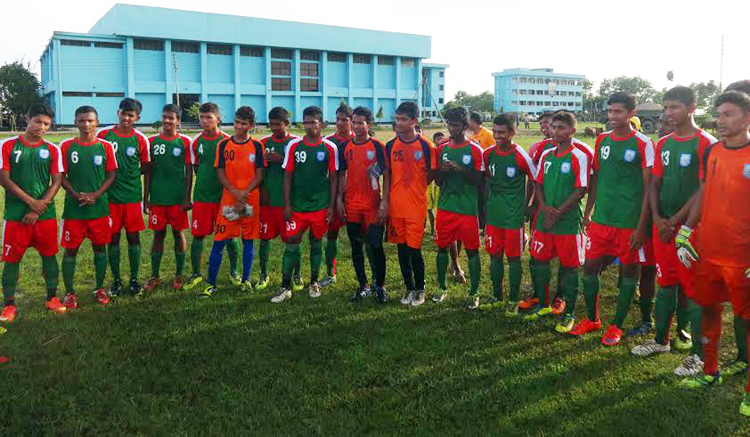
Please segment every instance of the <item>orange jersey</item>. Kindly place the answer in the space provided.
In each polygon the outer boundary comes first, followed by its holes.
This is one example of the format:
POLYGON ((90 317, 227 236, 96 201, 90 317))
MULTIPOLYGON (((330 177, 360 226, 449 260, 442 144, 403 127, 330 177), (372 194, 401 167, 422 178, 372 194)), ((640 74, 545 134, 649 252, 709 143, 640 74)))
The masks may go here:
POLYGON ((428 172, 437 168, 437 155, 434 145, 423 136, 419 135, 414 141, 406 143, 397 137, 387 143, 386 148, 387 166, 391 173, 390 200, 390 207, 389 216, 396 218, 408 218, 425 219, 427 215, 427 203, 428 172))
MULTIPOLYGON (((232 186, 240 190, 246 189, 255 177, 257 169, 266 167, 263 144, 251 138, 243 143, 237 143, 230 137, 219 142, 216 153, 214 167, 218 169, 223 169, 227 179, 232 186)), ((247 195, 247 202, 259 215, 260 199, 259 191, 257 187, 247 195)), ((236 205, 236 198, 224 187, 221 199, 221 206, 236 205)))
POLYGON ((481 147, 484 150, 488 149, 496 144, 493 134, 491 130, 481 125, 479 132, 472 135, 471 139, 476 141, 481 147))
POLYGON ((380 200, 380 187, 377 175, 382 174, 386 169, 385 146, 378 140, 372 138, 361 144, 356 143, 353 139, 342 144, 339 148, 339 154, 340 170, 346 172, 346 182, 344 194, 345 206, 347 211, 374 211, 378 209, 380 200))
POLYGON ((703 159, 704 165, 704 180, 701 209, 700 230, 697 234, 696 248, 702 260, 726 267, 750 267, 750 210, 743 202, 750 192, 750 144, 738 149, 728 149, 722 141, 706 149, 703 159))

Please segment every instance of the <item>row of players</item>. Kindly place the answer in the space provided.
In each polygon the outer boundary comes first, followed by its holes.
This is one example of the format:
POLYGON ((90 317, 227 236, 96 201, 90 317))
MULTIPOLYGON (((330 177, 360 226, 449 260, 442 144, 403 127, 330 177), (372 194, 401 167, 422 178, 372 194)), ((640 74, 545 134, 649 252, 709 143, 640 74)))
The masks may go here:
MULTIPOLYGON (((216 293, 216 279, 225 245, 230 256, 232 281, 248 290, 255 240, 261 238, 261 277, 255 289, 267 288, 268 242, 280 234, 285 242, 281 291, 271 299, 275 304, 291 298, 300 263, 300 241, 305 231, 310 230, 310 297, 320 297, 319 269, 322 261, 322 237, 327 234, 329 245, 344 224, 352 245, 352 259, 360 286, 353 298, 358 301, 370 292, 364 266, 364 247, 374 276, 374 296, 386 302, 383 234, 396 245, 406 291, 401 303, 419 307, 425 300, 424 262, 421 249, 428 207, 427 188, 433 180, 440 188, 435 221, 437 252, 438 289, 431 300, 441 303, 447 295, 446 273, 449 247, 458 240, 467 250, 471 287, 467 308, 478 308, 480 275, 479 195, 488 184, 485 246, 491 257, 490 276, 496 301, 502 301, 503 257, 509 262, 510 296, 503 308, 507 316, 519 315, 520 256, 525 246, 524 220, 531 208, 531 269, 534 294, 529 320, 553 314, 549 296, 550 260, 559 258, 560 321, 555 330, 577 336, 602 329, 598 311, 599 274, 607 265, 619 258, 620 276, 616 313, 601 341, 610 347, 621 342, 623 324, 634 298, 641 265, 655 262, 660 289, 656 296, 656 338, 632 350, 642 356, 668 351, 671 319, 680 299, 694 302, 692 330, 706 340, 692 342, 692 353, 679 369, 688 386, 706 386, 722 380, 715 368, 721 307, 716 302, 731 299, 742 328, 749 317, 746 220, 739 220, 727 201, 747 188, 750 171, 738 154, 745 154, 750 118, 750 95, 735 90, 718 98, 720 143, 694 124, 695 94, 690 88, 676 87, 665 94, 665 110, 676 131, 656 143, 630 126, 636 103, 634 96, 619 92, 609 98, 608 118, 613 130, 598 136, 594 150, 574 139, 576 116, 561 110, 550 117, 550 138, 536 144, 531 156, 511 140, 516 130, 515 118, 502 114, 494 119, 492 132, 496 145, 485 149, 466 137, 470 114, 460 107, 445 113, 450 138, 437 146, 416 132, 418 107, 409 101, 400 105, 395 113, 396 138, 384 144, 369 135, 373 112, 366 108, 338 108, 336 134, 324 139, 322 110, 312 106, 303 111, 304 138, 287 134, 288 114, 280 107, 268 113, 273 135, 258 142, 250 137, 256 114, 247 106, 236 112, 234 136, 219 131, 220 113, 214 103, 200 106, 202 133, 192 140, 178 133, 180 109, 170 104, 164 107, 162 132, 149 140, 135 130, 141 104, 128 98, 119 106, 119 125, 97 132, 97 113, 91 106, 76 110, 77 137, 55 146, 42 140, 54 117, 47 106, 32 109, 26 134, 3 141, 1 182, 6 189, 3 284, 6 304, 1 318, 7 321, 15 316, 14 294, 21 259, 27 247, 36 247, 43 256, 42 267, 48 290, 47 307, 58 312, 78 306, 73 284, 77 250, 86 236, 93 241, 97 302, 105 304, 122 289, 119 268, 119 236, 124 226, 128 240, 132 291, 141 295, 158 286, 166 224, 174 230, 177 273, 173 286, 193 289, 204 281, 200 273, 204 237, 215 233, 203 297, 216 293), (60 185, 66 190, 61 237, 66 298, 57 300, 56 225, 53 198, 60 185), (152 278, 141 288, 137 281, 144 211, 155 234, 152 256, 152 278), (186 248, 182 231, 189 226, 194 237, 191 252, 193 274, 183 285, 182 276, 186 248), (574 313, 582 265, 586 318, 575 325, 574 313), (103 287, 108 255, 115 282, 107 294, 103 287), (243 243, 242 275, 236 274, 237 236, 243 243), (700 239, 692 237, 692 228, 701 221, 700 239), (693 276, 688 268, 703 253, 693 276), (739 178, 727 176, 738 167, 739 178), (191 194, 193 172, 197 180, 191 194), (193 208, 190 224, 186 212, 193 208)), ((654 294, 640 296, 644 322, 634 333, 649 332, 654 294)), ((728 367, 736 374, 747 368, 746 346, 744 356, 728 367)), ((737 328, 739 344, 745 342, 745 331, 737 328)), ((750 413, 750 399, 744 399, 743 412, 750 413)))

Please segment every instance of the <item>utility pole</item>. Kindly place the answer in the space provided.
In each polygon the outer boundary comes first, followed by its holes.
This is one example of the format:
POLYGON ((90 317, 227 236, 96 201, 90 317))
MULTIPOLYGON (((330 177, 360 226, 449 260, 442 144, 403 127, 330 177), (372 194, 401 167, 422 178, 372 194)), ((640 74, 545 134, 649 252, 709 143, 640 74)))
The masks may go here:
POLYGON ((720 68, 720 72, 719 89, 720 93, 723 89, 723 69, 724 49, 724 36, 722 33, 721 44, 721 49, 720 68))
POLYGON ((178 81, 178 62, 175 54, 173 52, 172 57, 173 55, 174 77, 175 89, 176 99, 176 103, 179 108, 180 104, 180 99, 178 81))

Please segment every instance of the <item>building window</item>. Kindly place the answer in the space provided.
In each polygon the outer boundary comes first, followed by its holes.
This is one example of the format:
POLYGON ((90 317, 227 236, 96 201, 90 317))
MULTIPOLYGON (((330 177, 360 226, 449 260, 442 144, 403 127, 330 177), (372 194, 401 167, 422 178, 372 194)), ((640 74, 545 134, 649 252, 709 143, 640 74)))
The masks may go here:
POLYGON ((160 51, 164 51, 164 43, 162 40, 144 39, 135 39, 133 43, 134 49, 137 50, 160 51))
POLYGON ((444 102, 444 97, 443 99, 442 97, 438 99, 438 103, 441 104, 445 103, 444 102))
POLYGON ((207 44, 207 54, 224 55, 232 55, 233 49, 231 45, 221 44, 207 44))
POLYGON ((318 77, 318 63, 304 62, 300 64, 300 77, 318 77))
POLYGON ((68 46, 91 47, 91 42, 89 41, 69 40, 61 40, 61 45, 68 46))
POLYGON ((440 84, 442 85, 439 85, 439 89, 440 91, 444 91, 444 85, 440 84))
POLYGON ((271 75, 287 76, 291 76, 291 62, 277 61, 271 61, 271 75))
POLYGON ((378 56, 378 65, 387 65, 391 66, 394 65, 394 57, 390 56, 378 56))
POLYGON ((124 48, 122 43, 102 42, 96 42, 95 41, 94 46, 98 48, 109 48, 120 49, 124 48))
POLYGON ((439 77, 442 78, 444 78, 444 71, 440 71, 439 73, 439 77))
POLYGON ((318 83, 318 79, 310 78, 300 78, 300 90, 304 92, 319 92, 318 83))
POLYGON ((126 95, 122 92, 97 92, 96 96, 99 97, 110 97, 121 98, 125 96, 126 95))
POLYGON ((518 79, 517 77, 513 77, 512 80, 513 83, 518 83, 518 79))
POLYGON ((291 91, 291 78, 282 78, 272 77, 272 91, 291 91))
POLYGON ((544 106, 551 106, 551 102, 547 101, 545 103, 544 101, 544 106))
POLYGON ((241 46, 240 49, 240 55, 246 57, 262 57, 264 56, 263 49, 264 48, 253 46, 241 46))
POLYGON ((200 44, 196 42, 173 41, 170 49, 174 52, 185 53, 200 53, 200 44))
POLYGON ((356 54, 353 57, 353 62, 359 64, 370 64, 371 62, 371 57, 370 55, 356 54))
POLYGON ((527 83, 527 78, 525 77, 521 77, 520 79, 520 83, 527 83))
POLYGON ((286 59, 291 60, 292 58, 292 51, 287 49, 272 49, 271 52, 271 57, 275 59, 286 59))
POLYGON ((315 51, 309 51, 305 50, 300 52, 300 59, 304 61, 319 61, 319 53, 315 51))
POLYGON ((79 92, 67 91, 62 93, 63 96, 70 97, 92 97, 94 93, 88 92, 79 92))
POLYGON ((407 68, 412 68, 415 66, 415 62, 414 58, 410 58, 404 57, 405 58, 401 58, 401 66, 407 68))
POLYGON ((333 53, 328 53, 327 56, 328 62, 346 62, 346 54, 342 53, 337 53, 331 52, 333 53))

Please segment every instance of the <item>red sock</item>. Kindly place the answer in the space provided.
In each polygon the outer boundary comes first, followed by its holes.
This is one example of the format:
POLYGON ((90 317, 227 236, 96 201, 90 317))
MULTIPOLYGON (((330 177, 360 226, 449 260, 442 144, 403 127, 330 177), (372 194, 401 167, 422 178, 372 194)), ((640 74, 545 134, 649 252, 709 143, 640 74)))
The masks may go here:
POLYGON ((698 340, 703 342, 704 366, 704 373, 708 375, 716 375, 718 372, 718 353, 722 324, 721 316, 722 312, 722 308, 720 304, 714 304, 709 306, 703 307, 702 322, 702 338, 698 340))

